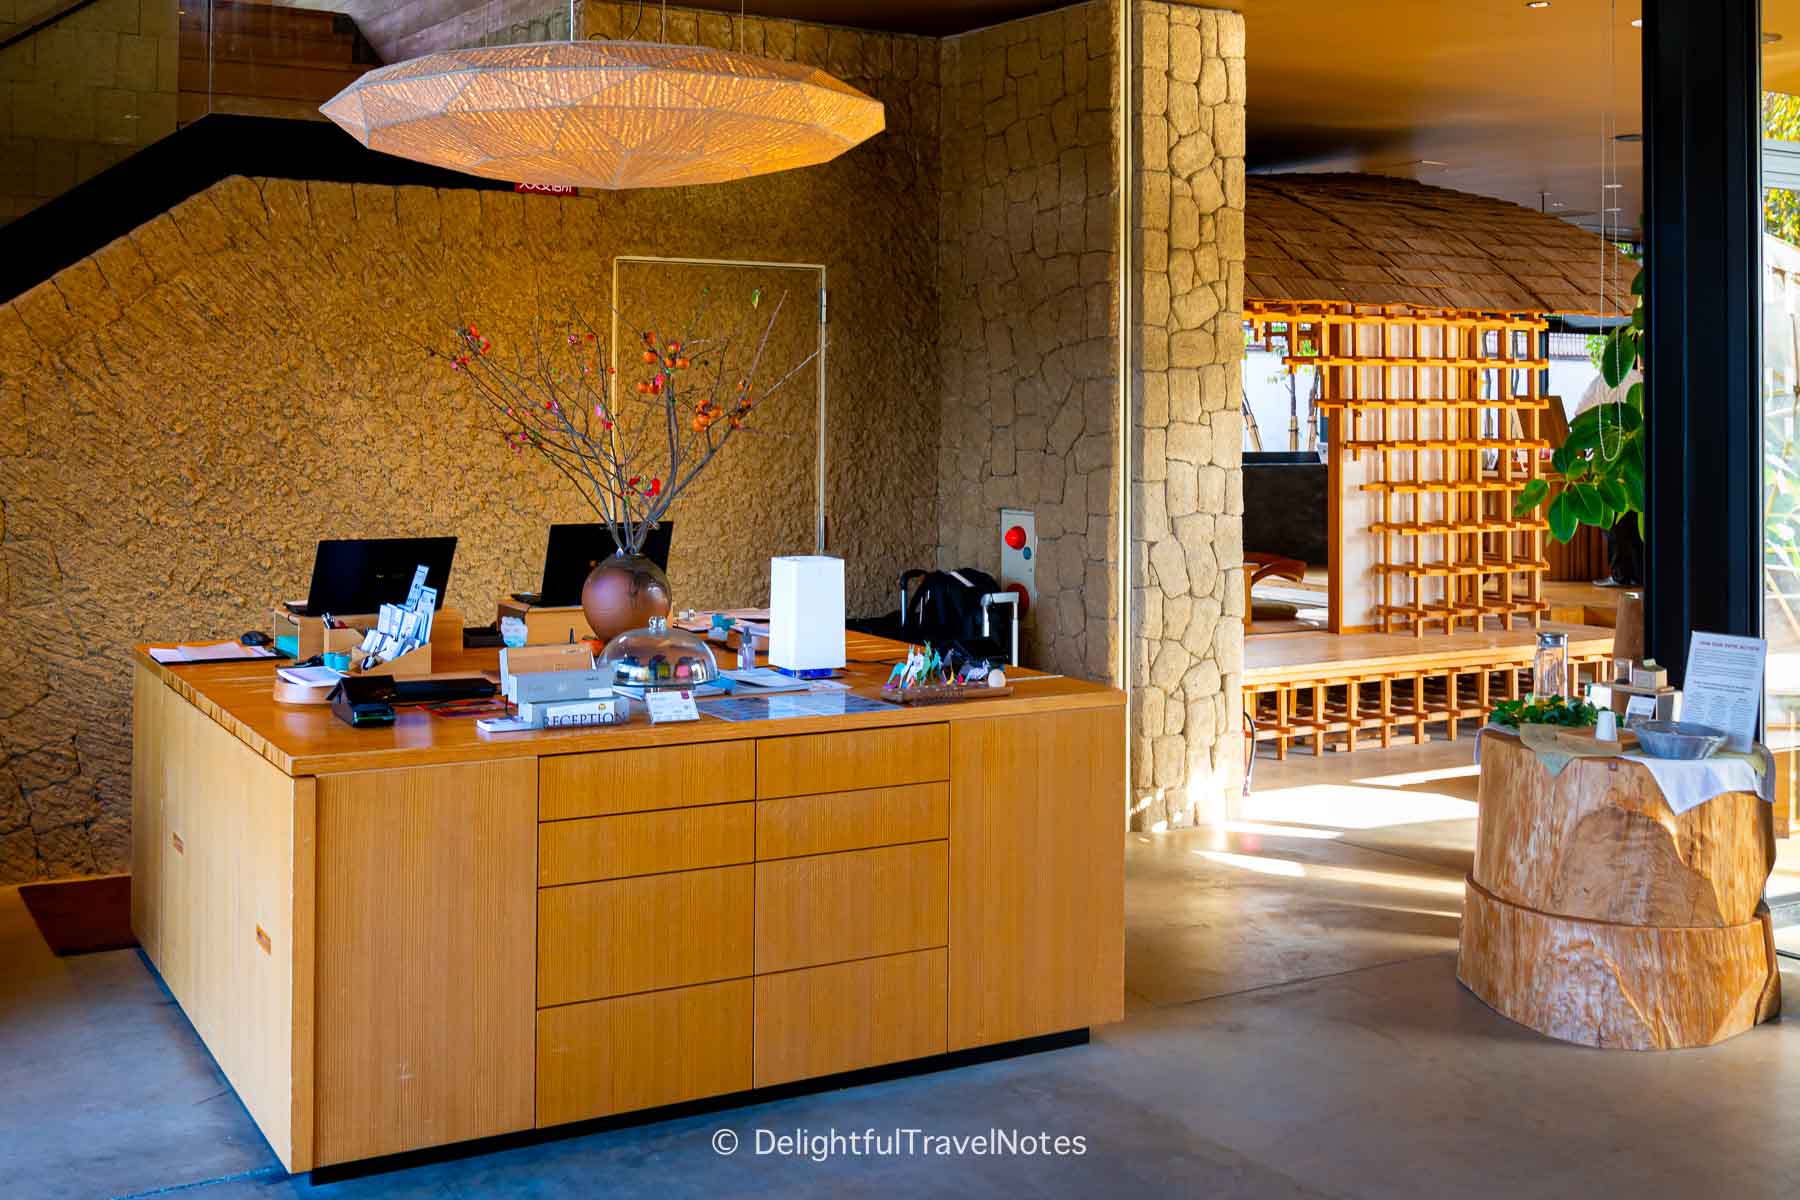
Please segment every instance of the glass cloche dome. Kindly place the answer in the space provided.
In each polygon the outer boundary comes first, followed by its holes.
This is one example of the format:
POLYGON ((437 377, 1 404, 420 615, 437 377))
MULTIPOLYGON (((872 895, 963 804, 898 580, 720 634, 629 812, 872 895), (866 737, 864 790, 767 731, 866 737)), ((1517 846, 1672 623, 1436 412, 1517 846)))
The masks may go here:
POLYGON ((609 672, 612 684, 657 688, 686 688, 716 680, 720 673, 714 653, 708 644, 696 635, 672 626, 665 617, 653 617, 645 628, 628 631, 613 638, 607 643, 598 660, 598 667, 609 672))

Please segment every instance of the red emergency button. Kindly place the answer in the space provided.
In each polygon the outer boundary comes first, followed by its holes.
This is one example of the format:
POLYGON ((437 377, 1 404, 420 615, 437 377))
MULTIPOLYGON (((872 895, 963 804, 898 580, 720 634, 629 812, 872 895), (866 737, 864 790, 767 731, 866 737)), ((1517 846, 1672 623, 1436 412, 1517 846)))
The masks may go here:
POLYGON ((1023 527, 1015 524, 1004 532, 1003 539, 1006 545, 1013 550, 1021 550, 1026 546, 1027 534, 1023 527))
POLYGON ((1018 595, 1018 615, 1022 618, 1028 615, 1030 607, 1030 595, 1024 585, 1019 583, 1012 583, 1005 586, 1005 590, 1018 595))

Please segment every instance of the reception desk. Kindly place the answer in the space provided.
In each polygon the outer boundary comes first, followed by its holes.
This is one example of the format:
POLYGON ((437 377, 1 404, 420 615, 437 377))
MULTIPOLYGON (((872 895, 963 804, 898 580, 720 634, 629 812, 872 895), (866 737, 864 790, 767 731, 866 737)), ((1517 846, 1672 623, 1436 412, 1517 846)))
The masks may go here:
MULTIPOLYGON (((392 729, 352 730, 323 710, 274 704, 268 663, 160 666, 139 649, 135 677, 132 925, 149 957, 290 1172, 623 1113, 1090 1027, 1122 1017, 1124 718, 1121 692, 1068 678, 1020 679, 1011 697, 919 709, 735 723, 709 718, 693 723, 483 735, 471 720, 405 709, 392 729)), ((495 671, 496 652, 471 651, 439 671, 495 671)), ((851 683, 871 695, 889 668, 852 662, 851 683)), ((852 658, 882 659, 893 644, 852 638, 852 658)))

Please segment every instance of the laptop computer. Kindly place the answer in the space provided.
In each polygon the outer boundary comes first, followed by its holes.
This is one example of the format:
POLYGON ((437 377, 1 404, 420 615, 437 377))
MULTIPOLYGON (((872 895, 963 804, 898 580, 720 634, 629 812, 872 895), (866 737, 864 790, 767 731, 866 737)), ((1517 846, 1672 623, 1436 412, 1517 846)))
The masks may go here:
MULTIPOLYGON (((555 524, 550 527, 541 586, 537 593, 514 593, 515 600, 537 607, 563 607, 579 605, 584 584, 594 565, 617 552, 617 545, 607 525, 596 523, 555 524)), ((642 553, 661 568, 667 570, 672 522, 663 521, 647 535, 642 553)))
POLYGON ((423 564, 427 569, 426 586, 437 588, 437 608, 442 608, 457 541, 455 537, 420 538, 326 539, 318 543, 308 598, 303 606, 286 605, 296 615, 321 616, 326 614, 361 615, 377 613, 383 603, 405 603, 416 568, 423 564))

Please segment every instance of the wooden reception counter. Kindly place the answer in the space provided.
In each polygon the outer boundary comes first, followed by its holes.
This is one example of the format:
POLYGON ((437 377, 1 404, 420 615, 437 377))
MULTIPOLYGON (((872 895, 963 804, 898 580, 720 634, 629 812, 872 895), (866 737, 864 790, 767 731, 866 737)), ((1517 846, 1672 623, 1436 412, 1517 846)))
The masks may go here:
MULTIPOLYGON (((403 709, 394 728, 354 731, 322 709, 275 705, 268 663, 159 666, 139 649, 135 678, 133 930, 283 1163, 293 1171, 632 1111, 1088 1027, 1122 1017, 1124 722, 1121 692, 1068 678, 1019 679, 1011 697, 919 709, 734 723, 721 720, 485 736, 472 720, 403 709)), ((474 651, 438 670, 496 670, 496 652, 474 651)), ((870 695, 888 667, 852 664, 852 683, 870 695)), ((892 645, 853 638, 852 658, 886 658, 892 645)))

